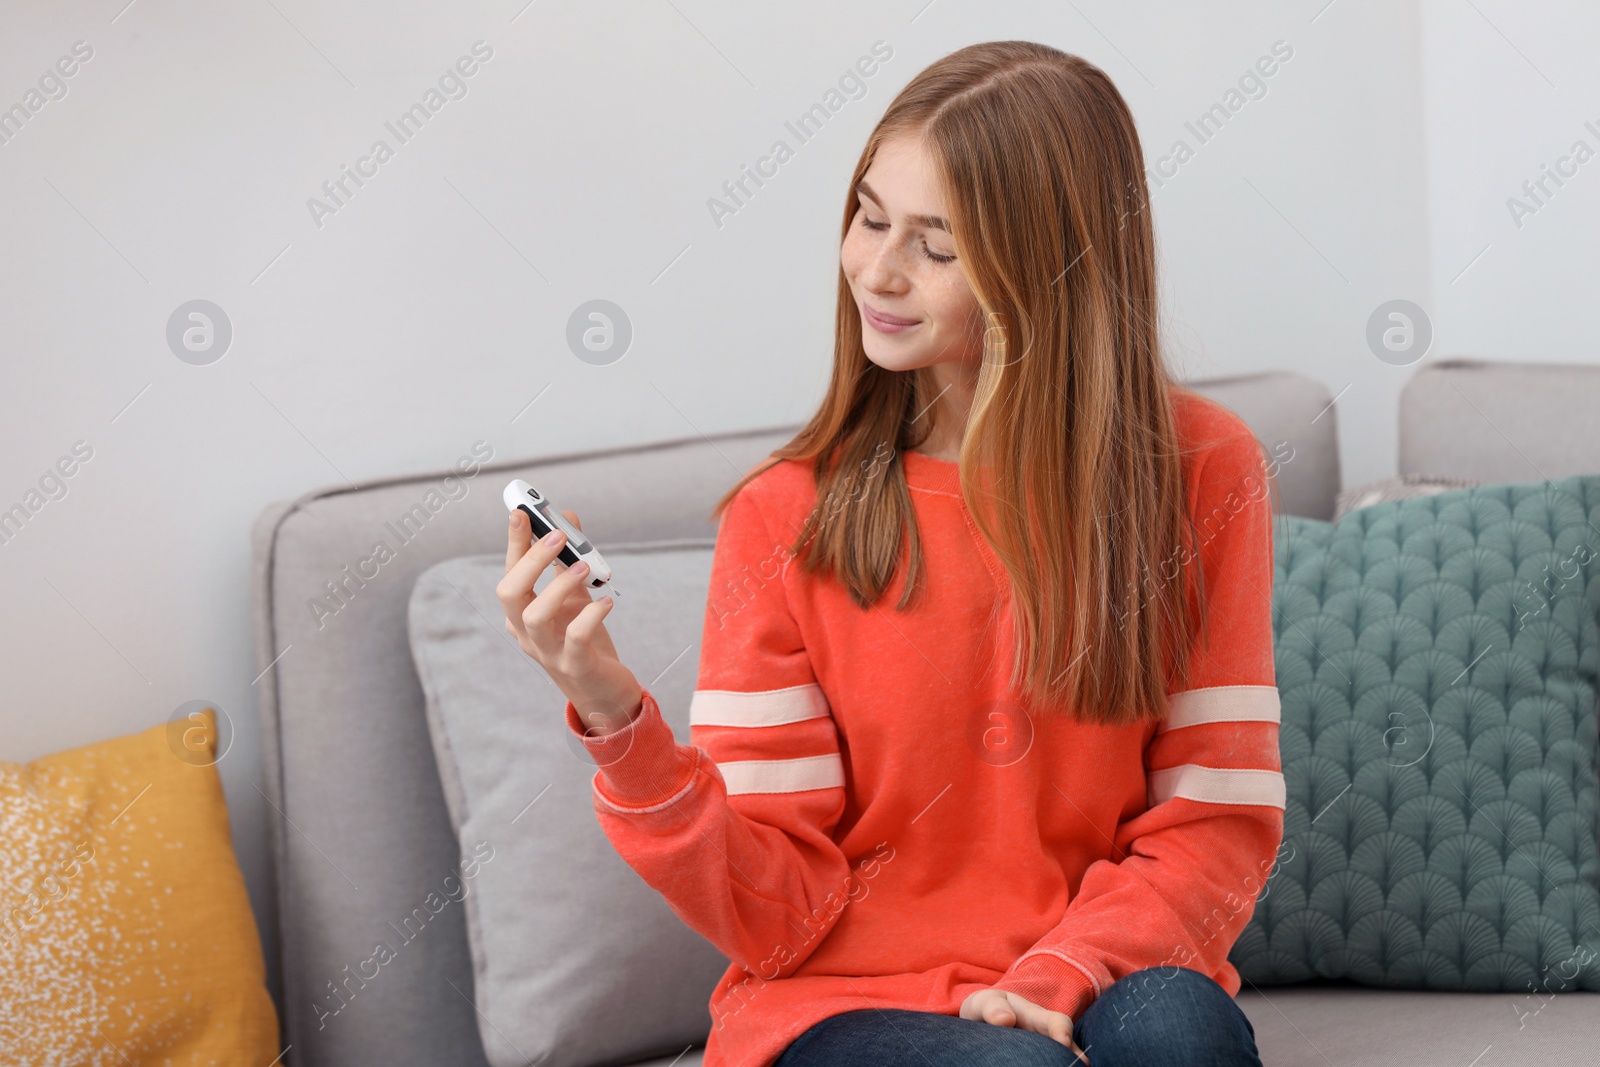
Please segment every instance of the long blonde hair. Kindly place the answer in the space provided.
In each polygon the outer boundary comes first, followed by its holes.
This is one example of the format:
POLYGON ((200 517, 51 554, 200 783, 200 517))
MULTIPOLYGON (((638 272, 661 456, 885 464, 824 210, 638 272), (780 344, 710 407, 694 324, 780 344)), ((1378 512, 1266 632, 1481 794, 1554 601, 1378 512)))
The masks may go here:
MULTIPOLYGON (((846 236, 859 207, 856 188, 885 139, 919 136, 944 191, 958 259, 985 319, 983 356, 959 458, 960 487, 978 528, 1010 576, 1016 638, 1010 685, 1039 708, 1061 708, 1080 721, 1117 725, 1162 717, 1190 662, 1190 638, 1202 625, 1205 599, 1189 568, 1164 566, 1192 542, 1169 375, 1158 344, 1155 248, 1140 144, 1130 110, 1106 74, 1081 58, 1032 41, 1001 41, 964 47, 924 69, 898 94, 869 138, 849 184, 842 231, 846 236)), ((834 575, 864 609, 879 599, 898 570, 902 536, 911 557, 898 611, 913 605, 922 589, 923 554, 900 454, 921 444, 932 420, 916 417, 933 398, 928 371, 887 371, 866 358, 858 307, 840 269, 832 379, 817 414, 773 459, 811 459, 819 500, 790 549, 808 573, 834 575)), ((718 516, 739 489, 772 463, 746 474, 715 506, 718 516)))

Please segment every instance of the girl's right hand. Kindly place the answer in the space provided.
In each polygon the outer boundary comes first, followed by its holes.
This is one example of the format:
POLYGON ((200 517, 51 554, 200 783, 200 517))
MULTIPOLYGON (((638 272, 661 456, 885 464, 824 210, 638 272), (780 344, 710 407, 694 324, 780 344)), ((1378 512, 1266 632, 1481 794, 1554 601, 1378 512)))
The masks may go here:
MULTIPOLYGON (((556 559, 566 539, 560 530, 534 544, 528 518, 520 509, 511 514, 505 575, 495 589, 506 613, 506 627, 526 654, 537 662, 572 703, 591 735, 603 735, 623 728, 636 718, 642 705, 642 690, 635 676, 620 661, 603 621, 614 603, 610 596, 593 601, 585 585, 587 566, 583 562, 556 575, 537 596, 533 589, 540 575, 556 559)), ((577 516, 569 510, 562 514, 581 531, 577 516)))
POLYGON ((1087 1067, 1090 1062, 1085 1051, 1076 1042, 1073 1035, 1074 1023, 1070 1016, 1047 1009, 1013 992, 992 987, 975 990, 965 998, 959 1010, 959 1018, 1028 1030, 1050 1038, 1067 1047, 1079 1062, 1087 1067))

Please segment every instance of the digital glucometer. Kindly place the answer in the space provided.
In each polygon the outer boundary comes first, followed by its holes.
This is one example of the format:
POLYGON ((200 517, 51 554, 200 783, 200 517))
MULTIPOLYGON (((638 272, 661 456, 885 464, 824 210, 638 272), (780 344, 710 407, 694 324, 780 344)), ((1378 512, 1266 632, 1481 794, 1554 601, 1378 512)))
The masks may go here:
POLYGON ((586 585, 590 588, 604 587, 612 579, 612 571, 599 552, 587 538, 557 510, 543 494, 522 479, 510 481, 502 494, 509 512, 522 511, 529 516, 534 541, 540 539, 554 529, 561 529, 567 537, 558 555, 560 561, 570 568, 581 560, 589 564, 590 572, 586 585))

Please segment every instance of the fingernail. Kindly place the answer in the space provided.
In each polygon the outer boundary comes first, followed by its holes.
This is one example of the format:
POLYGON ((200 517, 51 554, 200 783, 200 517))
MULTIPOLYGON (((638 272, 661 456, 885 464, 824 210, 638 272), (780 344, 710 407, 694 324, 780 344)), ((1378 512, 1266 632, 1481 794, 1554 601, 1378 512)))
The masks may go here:
POLYGON ((580 559, 580 561, 569 568, 572 573, 581 575, 587 573, 589 569, 589 565, 584 561, 580 559))
POLYGON ((554 545, 559 541, 562 535, 562 531, 555 529, 545 535, 541 540, 541 544, 554 545))

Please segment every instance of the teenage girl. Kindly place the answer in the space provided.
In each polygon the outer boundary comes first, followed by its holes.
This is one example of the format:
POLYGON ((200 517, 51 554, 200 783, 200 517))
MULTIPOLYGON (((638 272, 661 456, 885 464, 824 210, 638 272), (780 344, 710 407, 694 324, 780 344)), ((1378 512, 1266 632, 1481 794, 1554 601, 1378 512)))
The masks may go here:
POLYGON ((1273 660, 1271 504, 1261 448, 1238 416, 1172 382, 1157 346, 1156 256, 1139 140, 1127 105, 1102 70, 1038 43, 1006 40, 965 47, 926 68, 896 97, 869 139, 846 192, 832 381, 810 424, 723 497, 688 745, 677 743, 652 696, 619 660, 604 626, 611 599, 590 600, 579 564, 532 593, 562 540, 533 544, 526 519, 513 515, 501 597, 511 632, 568 697, 566 725, 595 756, 594 809, 605 832, 628 863, 732 963, 713 993, 706 1067, 845 1065, 1260 1065, 1228 952, 1250 915, 1282 838, 1284 798, 1273 660))

